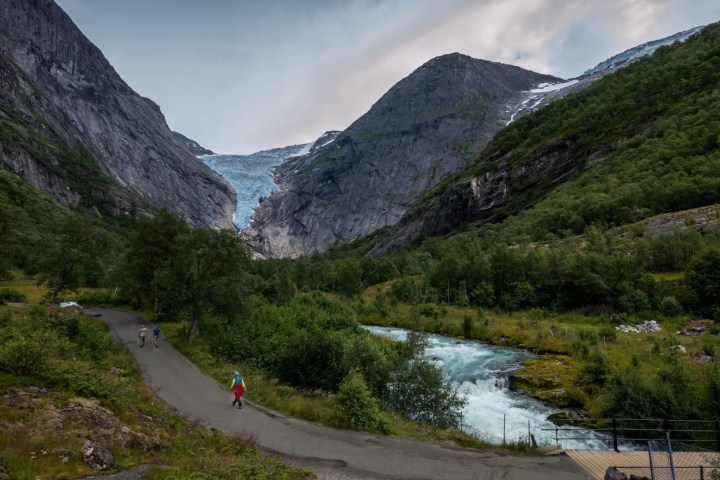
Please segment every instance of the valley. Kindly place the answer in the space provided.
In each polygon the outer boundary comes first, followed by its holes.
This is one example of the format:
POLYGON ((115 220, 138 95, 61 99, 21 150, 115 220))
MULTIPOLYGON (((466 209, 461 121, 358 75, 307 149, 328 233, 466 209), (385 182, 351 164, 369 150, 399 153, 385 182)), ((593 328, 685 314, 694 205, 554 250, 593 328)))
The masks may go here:
POLYGON ((314 141, 242 155, 218 154, 170 128, 157 104, 135 92, 54 0, 9 0, 0 10, 0 113, 0 478, 81 478, 95 471, 80 453, 86 439, 101 443, 116 459, 109 472, 160 464, 147 478, 258 478, 279 479, 504 477, 585 478, 569 457, 543 457, 538 449, 558 441, 538 433, 572 419, 593 440, 563 448, 609 448, 588 430, 603 419, 659 419, 671 422, 717 422, 720 411, 720 24, 709 24, 627 49, 570 80, 460 53, 445 53, 415 65, 343 131, 327 131, 314 141), (246 378, 248 409, 231 409, 225 384, 238 369, 246 378), (162 328, 160 348, 138 348, 137 329, 144 323, 162 328), (66 310, 67 300, 83 306, 66 310))

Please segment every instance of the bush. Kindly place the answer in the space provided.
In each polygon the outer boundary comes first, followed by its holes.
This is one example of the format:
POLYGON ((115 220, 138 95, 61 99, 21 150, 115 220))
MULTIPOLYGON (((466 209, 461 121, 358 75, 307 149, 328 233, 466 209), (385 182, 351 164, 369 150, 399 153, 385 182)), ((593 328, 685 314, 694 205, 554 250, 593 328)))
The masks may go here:
POLYGON ((659 305, 659 309, 662 314, 668 317, 673 317, 678 315, 682 313, 682 308, 680 304, 676 298, 672 296, 667 296, 662 298, 659 305))
POLYGON ((95 306, 115 306, 123 304, 124 300, 120 296, 109 291, 99 290, 92 291, 84 292, 77 296, 76 301, 82 305, 95 306))
POLYGON ((391 408, 415 421, 431 425, 436 428, 458 428, 462 414, 462 409, 467 402, 466 398, 459 395, 449 380, 444 378, 440 369, 429 361, 423 358, 417 357, 397 367, 394 373, 384 397, 385 403, 391 408))
POLYGON ((437 319, 441 316, 445 314, 447 310, 443 307, 435 304, 424 304, 419 307, 418 312, 422 315, 428 318, 437 319))
POLYGON ((336 401, 343 416, 343 422, 352 428, 361 430, 374 428, 379 425, 382 425, 376 401, 372 396, 366 384, 362 375, 357 369, 352 369, 341 383, 336 397, 336 401))
POLYGON ((100 325, 82 324, 78 341, 84 354, 91 359, 96 361, 106 357, 113 347, 114 342, 111 334, 103 329, 100 325))
POLYGON ((47 346, 44 338, 36 334, 26 334, 16 330, 10 334, 10 339, 4 342, 0 347, 0 369, 8 371, 17 376, 34 376, 42 374, 45 370, 46 366, 46 352, 47 346))
POLYGON ((25 303, 27 302, 26 296, 22 293, 16 290, 12 289, 4 288, 0 288, 0 304, 8 302, 25 303))

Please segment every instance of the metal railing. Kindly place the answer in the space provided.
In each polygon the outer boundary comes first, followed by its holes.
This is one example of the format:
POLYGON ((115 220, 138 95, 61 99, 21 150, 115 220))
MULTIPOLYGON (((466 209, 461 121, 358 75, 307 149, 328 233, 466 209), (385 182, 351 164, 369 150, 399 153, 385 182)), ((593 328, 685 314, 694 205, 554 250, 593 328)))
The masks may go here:
POLYGON ((545 437, 549 436, 555 439, 556 443, 561 445, 563 441, 580 441, 592 439, 605 438, 609 448, 619 451, 623 446, 631 448, 636 444, 643 444, 650 440, 666 440, 698 446, 708 450, 720 451, 720 420, 711 421, 697 420, 650 419, 599 418, 601 419, 563 419, 555 420, 553 428, 539 428, 545 437))

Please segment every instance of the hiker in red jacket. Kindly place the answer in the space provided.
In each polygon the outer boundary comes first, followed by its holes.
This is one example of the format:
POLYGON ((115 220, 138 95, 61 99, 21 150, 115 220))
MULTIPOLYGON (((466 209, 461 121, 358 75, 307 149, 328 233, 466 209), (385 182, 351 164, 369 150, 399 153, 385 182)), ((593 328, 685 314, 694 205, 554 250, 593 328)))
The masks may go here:
POLYGON ((233 406, 237 401, 237 408, 240 409, 242 408, 241 398, 246 388, 243 377, 238 371, 235 371, 235 375, 230 385, 230 389, 232 390, 234 389, 235 394, 235 398, 232 403, 233 406))

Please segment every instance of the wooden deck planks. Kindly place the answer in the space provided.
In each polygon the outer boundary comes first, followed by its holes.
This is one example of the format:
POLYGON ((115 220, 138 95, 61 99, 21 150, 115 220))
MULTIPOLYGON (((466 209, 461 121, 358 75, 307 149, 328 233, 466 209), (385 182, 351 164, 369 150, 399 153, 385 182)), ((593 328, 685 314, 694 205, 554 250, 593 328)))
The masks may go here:
MULTIPOLYGON (((612 466, 623 467, 638 467, 626 470, 626 473, 650 477, 649 458, 647 451, 625 451, 621 452, 590 450, 567 450, 566 454, 583 467, 590 476, 598 480, 603 480, 607 468, 612 466)), ((720 453, 714 452, 703 453, 693 452, 676 452, 672 455, 675 467, 697 467, 702 464, 707 467, 713 458, 720 459, 720 453)), ((677 469, 679 479, 699 478, 699 469, 677 469)), ((660 454, 656 453, 653 460, 656 467, 668 467, 668 460, 660 454)), ((663 469, 664 473, 658 478, 670 478, 669 470, 663 469)), ((710 478, 709 471, 704 474, 706 479, 710 478)))

